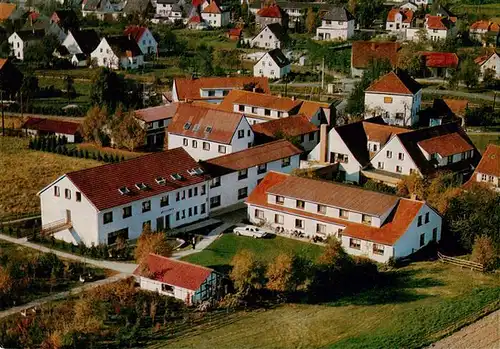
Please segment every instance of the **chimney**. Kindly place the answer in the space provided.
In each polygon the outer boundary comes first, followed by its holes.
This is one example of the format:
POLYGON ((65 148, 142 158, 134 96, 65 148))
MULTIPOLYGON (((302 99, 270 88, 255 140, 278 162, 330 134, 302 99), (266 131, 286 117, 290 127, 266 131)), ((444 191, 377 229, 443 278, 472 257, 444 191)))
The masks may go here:
POLYGON ((291 96, 291 100, 294 101, 295 101, 296 97, 295 96, 291 96))
POLYGON ((320 150, 319 161, 325 163, 327 162, 328 143, 328 139, 327 124, 321 124, 320 127, 320 140, 319 138, 320 146, 320 150))

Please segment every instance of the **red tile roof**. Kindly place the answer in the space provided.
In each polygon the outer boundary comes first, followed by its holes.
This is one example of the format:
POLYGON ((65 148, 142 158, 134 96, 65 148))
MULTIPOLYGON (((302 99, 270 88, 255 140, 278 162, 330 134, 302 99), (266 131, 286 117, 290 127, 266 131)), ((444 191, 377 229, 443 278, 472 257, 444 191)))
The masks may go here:
POLYGON ((133 25, 135 26, 129 26, 124 30, 124 34, 125 36, 129 36, 133 39, 138 43, 139 43, 142 37, 148 28, 146 27, 141 26, 137 26, 133 25))
POLYGON ((500 24, 490 21, 482 20, 480 21, 475 22, 470 26, 470 30, 475 31, 482 31, 495 32, 499 32, 500 30, 500 24))
POLYGON ((265 17, 280 18, 282 17, 282 11, 280 7, 276 4, 272 4, 272 5, 262 8, 257 12, 257 15, 261 17, 265 17))
POLYGON ((194 16, 190 18, 188 22, 191 23, 201 23, 202 21, 201 17, 199 16, 194 16))
POLYGON ((226 144, 230 144, 238 126, 245 118, 242 114, 212 109, 186 103, 181 103, 178 107, 173 120, 168 129, 168 133, 226 144), (212 129, 207 133, 207 127, 212 129), (189 127, 186 126, 189 122, 189 127))
POLYGON ((178 108, 179 103, 172 103, 170 104, 147 108, 134 111, 135 116, 140 119, 146 122, 151 122, 160 120, 169 119, 173 118, 178 108))
POLYGON ((311 123, 308 118, 304 116, 299 114, 300 115, 293 116, 286 118, 282 118, 266 122, 258 123, 251 126, 255 134, 256 133, 261 134, 274 139, 277 133, 282 133, 289 137, 295 137, 314 132, 318 131, 318 127, 311 123))
POLYGON ((365 91, 368 92, 390 93, 397 94, 414 94, 421 89, 421 85, 412 78, 407 74, 401 71, 399 72, 391 72, 383 76, 377 80, 372 83, 365 91))
POLYGON ((398 61, 398 53, 401 47, 400 43, 394 42, 357 41, 352 43, 352 53, 351 60, 353 68, 367 68, 371 60, 387 60, 395 67, 398 61))
POLYGON ((476 64, 481 65, 482 65, 488 61, 493 55, 497 55, 497 53, 493 51, 493 52, 477 57, 474 61, 476 64))
POLYGON ((233 105, 236 104, 251 106, 255 106, 288 112, 299 108, 303 101, 290 98, 276 96, 240 90, 232 90, 224 99, 220 105, 219 104, 220 109, 233 111, 233 105))
POLYGON ((211 159, 201 163, 211 176, 220 176, 229 173, 257 166, 263 164, 289 157, 301 154, 303 151, 288 141, 284 140, 278 140, 276 141, 253 147, 247 149, 211 159))
POLYGON ((387 16, 387 22, 395 22, 395 18, 397 14, 401 14, 402 16, 402 22, 405 23, 411 23, 412 20, 414 15, 413 11, 406 9, 392 8, 389 12, 387 16))
POLYGON ((395 126, 380 124, 365 121, 361 121, 368 141, 372 141, 377 142, 381 144, 381 146, 385 145, 393 135, 407 132, 411 131, 407 129, 395 126))
POLYGON ((141 267, 138 267, 134 272, 135 275, 141 276, 174 286, 179 287, 193 291, 197 291, 203 283, 211 274, 213 270, 205 267, 174 259, 153 254, 149 254, 147 261, 148 271, 147 275, 141 273, 141 267))
POLYGON ((329 108, 331 104, 313 101, 306 101, 300 100, 302 101, 302 103, 298 112, 298 114, 302 114, 306 116, 310 121, 318 111, 319 109, 324 108, 329 108))
POLYGON ((8 60, 9 59, 5 59, 1 58, 0 61, 0 69, 2 69, 5 64, 8 60))
POLYGON ((432 68, 457 68, 458 66, 459 60, 458 56, 454 53, 444 52, 421 52, 420 54, 425 57, 426 61, 426 66, 432 68))
POLYGON ((110 164, 82 170, 68 173, 66 175, 90 202, 100 211, 145 199, 183 187, 203 183, 209 177, 205 175, 190 175, 187 171, 200 166, 183 148, 175 148, 167 151, 149 154, 114 164, 110 164), (124 186, 131 190, 129 194, 122 195, 118 190, 124 186), (147 185, 147 190, 139 190, 134 185, 138 183, 143 183, 147 185), (170 176, 176 173, 182 176, 182 180, 175 180, 170 176), (165 180, 165 184, 158 184, 155 179, 162 176, 165 180))
POLYGON ((475 148, 465 140, 457 133, 450 133, 442 136, 430 138, 416 143, 422 148, 429 154, 433 154, 437 153, 444 157, 469 151, 475 148))
POLYGON ((210 4, 211 5, 209 5, 203 9, 202 13, 207 13, 218 14, 222 13, 222 11, 216 2, 217 1, 212 0, 210 4))
POLYGON ((447 106, 450 110, 452 112, 456 115, 459 116, 464 116, 467 108, 468 108, 469 101, 468 100, 448 99, 443 99, 443 101, 447 106))
POLYGON ((443 17, 439 16, 426 15, 426 24, 428 29, 439 30, 448 30, 447 21, 447 19, 443 17))
POLYGON ((232 28, 228 30, 228 35, 231 37, 240 37, 242 33, 243 30, 240 28, 232 28))
MULTIPOLYGON (((388 245, 393 245, 406 231, 409 226, 416 217, 419 211, 425 203, 423 202, 395 197, 394 205, 386 208, 389 209, 394 207, 384 224, 380 228, 367 226, 363 224, 351 222, 343 219, 331 217, 302 210, 289 208, 279 205, 268 203, 267 198, 267 194, 273 192, 275 187, 283 186, 291 176, 282 173, 270 172, 264 178, 251 193, 246 202, 253 205, 264 207, 280 212, 285 212, 296 215, 311 218, 322 222, 333 223, 345 227, 342 233, 344 235, 388 245)), ((326 182, 302 178, 309 183, 303 183, 307 187, 317 188, 319 185, 325 191, 324 196, 329 194, 337 195, 335 189, 324 185, 330 183, 326 182)), ((361 191, 365 190, 354 188, 361 191)))
POLYGON ((492 144, 489 144, 480 161, 476 169, 476 172, 482 173, 495 176, 500 178, 500 146, 492 144))
POLYGON ((16 4, 8 3, 0 3, 0 21, 7 20, 10 16, 15 10, 16 8, 16 4))
POLYGON ((207 77, 205 78, 198 78, 194 79, 190 78, 178 78, 174 79, 175 89, 179 100, 182 101, 186 99, 189 100, 214 99, 214 97, 210 97, 204 98, 200 97, 200 89, 243 89, 244 85, 255 83, 257 88, 261 88, 265 94, 269 94, 270 90, 268 82, 268 78, 262 77, 207 77))
POLYGON ((39 118, 31 117, 23 124, 22 128, 27 129, 64 134, 69 135, 74 135, 79 132, 81 125, 78 123, 52 119, 39 118))

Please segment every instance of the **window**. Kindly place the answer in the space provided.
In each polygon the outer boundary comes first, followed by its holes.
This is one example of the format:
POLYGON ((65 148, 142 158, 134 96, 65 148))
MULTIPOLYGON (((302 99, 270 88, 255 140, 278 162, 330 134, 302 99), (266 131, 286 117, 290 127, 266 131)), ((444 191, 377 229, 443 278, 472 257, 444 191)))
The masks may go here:
POLYGON ((284 216, 279 214, 275 214, 275 220, 274 220, 276 224, 280 224, 280 225, 284 224, 284 216))
POLYGON ((210 198, 210 207, 212 208, 219 207, 221 204, 220 195, 210 198))
POLYGON ((113 212, 106 212, 105 214, 104 212, 103 219, 103 224, 107 224, 113 222, 113 212))
POLYGON ((206 212, 206 204, 204 203, 200 205, 200 214, 205 214, 206 212))
POLYGON ((262 219, 264 219, 264 211, 257 209, 255 211, 255 218, 262 219))
POLYGON ((210 143, 206 142, 203 142, 203 150, 208 151, 210 150, 210 143))
POLYGON ((226 146, 219 145, 218 148, 218 152, 222 154, 225 154, 226 152, 226 146))
POLYGON ((396 172, 398 173, 402 173, 402 167, 398 165, 397 167, 396 165, 396 172))
POLYGON ((127 207, 123 207, 122 212, 122 218, 127 218, 132 216, 132 206, 125 206, 127 207))
POLYGON ((494 181, 494 176, 490 176, 489 174, 488 178, 488 182, 493 183, 494 181))
POLYGON ((284 157, 281 161, 281 166, 282 168, 290 166, 291 160, 291 158, 289 157, 285 158, 284 157))
POLYGON ((265 109, 264 112, 265 116, 270 116, 271 114, 271 110, 269 109, 265 109))
POLYGON ((276 204, 283 205, 284 203, 284 197, 282 196, 276 196, 276 201, 275 199, 276 204))
POLYGON ((422 233, 420 236, 420 247, 424 246, 425 244, 425 233, 422 233))
POLYGON ((259 164, 257 170, 257 174, 262 174, 266 172, 267 170, 267 164, 259 164))
POLYGON ((382 255, 384 255, 384 246, 380 244, 373 244, 373 254, 382 255))
POLYGON ((194 206, 193 208, 194 212, 194 215, 197 215, 198 213, 198 206, 194 206))
POLYGON ((221 183, 220 177, 214 177, 216 178, 212 178, 210 184, 210 188, 213 188, 218 187, 222 184, 221 183))
POLYGON ((449 164, 453 163, 453 155, 451 155, 447 157, 447 164, 449 164))
POLYGON ((172 294, 174 293, 174 289, 173 286, 168 285, 166 284, 162 284, 161 287, 162 292, 163 292, 167 293, 172 294))
POLYGON ((183 138, 183 146, 188 146, 188 139, 187 138, 183 138))
POLYGON ((368 215, 362 214, 362 223, 367 225, 371 225, 372 221, 372 217, 368 215))
POLYGON ((350 248, 356 249, 360 250, 361 248, 361 240, 357 239, 350 238, 349 244, 350 248))
POLYGON ((437 228, 433 228, 432 235, 432 239, 433 241, 437 241, 437 228))
POLYGON ((273 75, 274 75, 274 70, 271 70, 270 74, 273 75))
POLYGON ((389 159, 392 158, 392 151, 387 151, 386 153, 386 157, 389 159))
POLYGON ((176 212, 176 219, 177 221, 180 220, 180 212, 176 212))
POLYGON ((244 138, 245 137, 245 133, 244 130, 238 130, 238 139, 244 138))
POLYGON ((215 91, 213 90, 209 90, 208 92, 208 96, 212 97, 215 96, 215 91))
POLYGON ((400 160, 404 160, 404 153, 398 153, 398 159, 400 160))
POLYGON ((391 104, 393 102, 393 98, 391 97, 384 97, 384 103, 387 104, 391 104))
POLYGON ((142 202, 142 213, 147 212, 151 210, 151 201, 150 200, 142 202))
POLYGON ((244 112, 245 110, 245 106, 243 105, 239 105, 238 109, 240 112, 244 112))
POLYGON ((176 192, 176 201, 180 201, 180 192, 176 192))
POLYGON ((243 169, 243 170, 238 171, 238 180, 242 180, 248 178, 248 171, 247 169, 243 169))
POLYGON ((395 115, 395 119, 402 120, 404 118, 404 114, 402 113, 396 113, 395 115))
POLYGON ((377 152, 378 148, 377 144, 373 144, 372 148, 373 150, 373 152, 377 152))
POLYGON ((326 232, 326 225, 324 224, 319 224, 318 222, 317 226, 316 233, 321 234, 323 234, 323 236, 326 232))
POLYGON ((318 204, 317 207, 317 212, 322 214, 326 214, 327 207, 324 205, 318 204))
POLYGON ((161 120, 159 121, 158 122, 158 127, 163 127, 164 126, 164 122, 165 121, 161 120))
POLYGON ((348 163, 348 156, 347 154, 333 153, 334 155, 334 159, 336 159, 336 161, 343 163, 348 163))
POLYGON ((190 199, 193 195, 193 193, 192 188, 189 188, 188 191, 188 196, 190 199))
POLYGON ((304 229, 304 220, 300 219, 295 219, 295 228, 302 229, 304 229))
POLYGON ((296 208, 303 209, 305 208, 305 202, 302 200, 296 200, 296 208))
POLYGON ((349 216, 348 211, 343 209, 339 209, 339 217, 342 218, 347 219, 349 216))
POLYGON ((314 141, 315 137, 315 132, 312 132, 308 134, 309 141, 314 141))
POLYGON ((384 169, 384 163, 382 162, 378 162, 377 166, 379 170, 380 169, 384 169))
POLYGON ((192 146, 193 148, 197 148, 197 141, 196 140, 192 140, 192 146))
POLYGON ((194 187, 193 190, 193 196, 197 196, 198 194, 198 187, 194 187))
POLYGON ((188 210, 188 216, 191 217, 192 217, 192 210, 191 206, 188 210))
POLYGON ((422 217, 423 216, 419 215, 417 221, 417 225, 418 227, 422 226, 422 217))
POLYGON ((430 219, 430 213, 428 212, 426 213, 425 214, 425 223, 429 223, 430 219))
POLYGON ((65 189, 65 198, 67 199, 71 199, 71 190, 69 189, 65 189))
POLYGON ((202 185, 200 188, 200 195, 202 195, 202 196, 206 194, 206 189, 205 185, 202 185))
POLYGON ((161 197, 160 202, 160 207, 164 207, 169 205, 169 197, 168 195, 166 196, 161 197))
MULTIPOLYGON (((488 180, 487 179, 487 175, 486 174, 482 174, 481 176, 481 180, 484 181, 488 180)), ((60 196, 58 195, 57 195, 55 196, 60 196)))
POLYGON ((245 198, 248 196, 248 191, 247 187, 243 187, 245 188, 240 188, 238 191, 238 200, 245 198))

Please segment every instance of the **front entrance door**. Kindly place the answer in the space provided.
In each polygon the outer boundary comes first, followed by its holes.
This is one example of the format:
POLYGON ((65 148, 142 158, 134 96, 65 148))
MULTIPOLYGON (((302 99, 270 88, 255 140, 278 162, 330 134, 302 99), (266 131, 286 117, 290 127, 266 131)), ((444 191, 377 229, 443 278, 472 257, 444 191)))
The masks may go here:
POLYGON ((165 218, 165 230, 171 229, 170 228, 170 215, 166 215, 165 218))
POLYGON ((66 210, 66 222, 71 222, 71 212, 70 210, 66 210))
POLYGON ((156 222, 156 231, 164 231, 165 226, 164 225, 164 218, 162 215, 161 217, 157 217, 156 222))

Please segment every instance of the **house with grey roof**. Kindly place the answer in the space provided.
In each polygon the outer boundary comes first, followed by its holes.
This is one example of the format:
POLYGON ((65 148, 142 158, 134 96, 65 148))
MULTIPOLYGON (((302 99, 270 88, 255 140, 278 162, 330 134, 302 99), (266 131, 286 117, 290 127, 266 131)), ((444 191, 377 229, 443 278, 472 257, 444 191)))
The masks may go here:
POLYGON ((82 16, 85 17, 89 15, 95 15, 98 19, 103 20, 109 17, 117 18, 117 14, 115 8, 112 3, 108 0, 84 0, 82 3, 82 16))
POLYGON ((268 52, 261 57, 254 66, 254 76, 259 77, 267 77, 271 79, 279 79, 287 75, 291 70, 291 65, 289 60, 278 47, 268 52))
POLYGON ((316 29, 316 40, 339 40, 343 41, 349 39, 354 35, 355 19, 353 15, 344 7, 332 7, 321 17, 321 26, 316 29))

